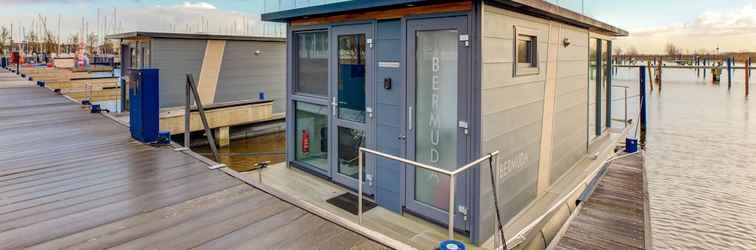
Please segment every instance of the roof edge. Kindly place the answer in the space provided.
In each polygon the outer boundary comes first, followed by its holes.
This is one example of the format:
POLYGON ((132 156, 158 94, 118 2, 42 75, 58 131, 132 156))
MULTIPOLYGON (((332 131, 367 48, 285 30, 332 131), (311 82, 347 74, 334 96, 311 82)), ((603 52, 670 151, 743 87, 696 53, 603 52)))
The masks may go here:
POLYGON ((213 34, 189 33, 158 32, 134 31, 129 32, 106 35, 106 39, 131 39, 139 37, 158 38, 180 39, 203 40, 217 40, 240 41, 250 41, 273 42, 285 42, 287 38, 275 37, 251 36, 223 35, 213 34))
POLYGON ((543 16, 556 20, 581 27, 588 28, 590 31, 611 36, 618 37, 628 36, 630 32, 576 12, 554 4, 541 0, 484 0, 484 2, 497 4, 520 10, 525 10, 532 14, 543 16))

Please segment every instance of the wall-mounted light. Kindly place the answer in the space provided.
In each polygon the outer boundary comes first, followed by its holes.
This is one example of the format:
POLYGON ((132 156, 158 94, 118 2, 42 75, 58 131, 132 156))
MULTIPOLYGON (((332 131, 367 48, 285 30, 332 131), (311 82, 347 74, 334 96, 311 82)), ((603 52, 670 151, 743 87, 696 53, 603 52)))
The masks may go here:
POLYGON ((253 53, 256 55, 260 55, 262 52, 259 50, 257 50, 253 53))
POLYGON ((569 39, 568 38, 564 38, 563 41, 563 45, 564 47, 568 47, 571 43, 569 39))

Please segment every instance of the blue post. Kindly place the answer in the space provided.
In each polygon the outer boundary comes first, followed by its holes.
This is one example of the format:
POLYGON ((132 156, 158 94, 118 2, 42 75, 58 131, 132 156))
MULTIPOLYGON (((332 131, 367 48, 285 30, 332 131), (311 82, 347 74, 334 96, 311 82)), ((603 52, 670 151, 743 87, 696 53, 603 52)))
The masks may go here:
POLYGON ((640 107, 640 136, 641 148, 645 148, 645 144, 646 140, 645 136, 647 123, 646 110, 646 67, 641 65, 639 71, 639 75, 640 83, 639 81, 640 107))
POLYGON ((732 73, 732 59, 733 58, 729 57, 727 59, 727 65, 728 87, 731 87, 731 83, 732 83, 731 79, 732 73))

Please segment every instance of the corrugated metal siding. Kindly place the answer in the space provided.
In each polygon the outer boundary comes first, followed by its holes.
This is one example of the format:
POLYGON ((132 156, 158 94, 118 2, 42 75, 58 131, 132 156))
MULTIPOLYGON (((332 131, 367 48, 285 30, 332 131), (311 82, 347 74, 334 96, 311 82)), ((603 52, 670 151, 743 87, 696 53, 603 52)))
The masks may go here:
MULTIPOLYGON (((511 12, 491 6, 484 5, 482 28, 482 48, 481 117, 482 121, 481 142, 481 154, 501 150, 498 178, 499 182, 499 198, 503 220, 509 220, 537 197, 537 184, 544 101, 544 88, 546 81, 548 23, 544 20, 511 12), (514 47, 514 26, 529 28, 537 32, 540 71, 537 75, 513 77, 514 47)), ((480 235, 492 235, 491 221, 495 221, 491 194, 490 172, 485 166, 481 170, 480 181, 480 235)))
POLYGON ((185 97, 185 73, 193 73, 195 81, 199 79, 199 74, 206 47, 207 42, 203 40, 169 39, 153 39, 151 44, 152 62, 153 67, 160 69, 160 107, 172 107, 184 105, 185 97))
POLYGON ((223 61, 215 97, 215 103, 243 100, 257 99, 259 92, 264 92, 267 99, 274 100, 273 113, 285 113, 285 72, 286 68, 285 49, 285 42, 279 42, 232 41, 227 41, 223 57, 223 61), (254 54, 258 49, 262 53, 258 55, 254 54))
POLYGON ((561 33, 563 37, 559 39, 568 38, 571 43, 569 47, 559 46, 556 97, 554 114, 552 155, 550 168, 551 184, 555 181, 574 165, 586 152, 587 124, 588 51, 589 32, 563 25, 561 33))

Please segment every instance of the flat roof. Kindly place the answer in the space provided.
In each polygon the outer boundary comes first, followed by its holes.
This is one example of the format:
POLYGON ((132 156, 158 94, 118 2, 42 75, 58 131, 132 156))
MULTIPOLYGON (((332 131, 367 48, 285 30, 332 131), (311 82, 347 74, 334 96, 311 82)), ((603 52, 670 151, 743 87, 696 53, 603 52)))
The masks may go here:
POLYGON ((155 32, 133 31, 135 32, 130 32, 106 35, 106 39, 133 39, 142 37, 151 38, 161 38, 180 39, 203 40, 218 40, 241 41, 253 41, 276 42, 285 42, 286 38, 274 37, 250 36, 224 35, 195 33, 184 33, 162 32, 155 32))
MULTIPOLYGON (((592 31, 612 36, 626 36, 630 33, 624 30, 554 4, 541 0, 472 0, 475 1, 482 1, 502 7, 524 11, 528 14, 549 18, 581 27, 587 28, 592 31)), ((371 0, 352 0, 341 2, 293 9, 262 14, 261 18, 263 21, 282 22, 287 22, 294 19, 337 14, 348 12, 385 8, 410 6, 427 5, 450 1, 426 0, 383 0, 379 1, 371 0)))

